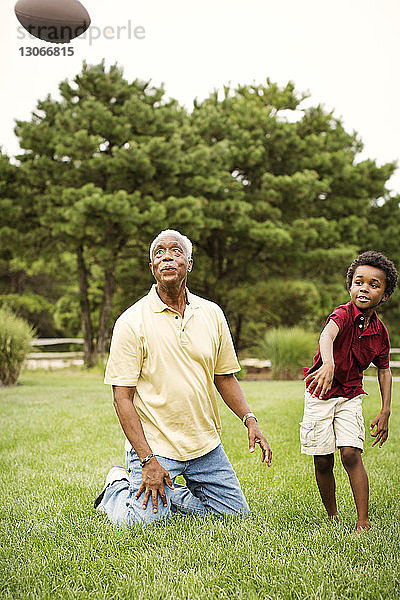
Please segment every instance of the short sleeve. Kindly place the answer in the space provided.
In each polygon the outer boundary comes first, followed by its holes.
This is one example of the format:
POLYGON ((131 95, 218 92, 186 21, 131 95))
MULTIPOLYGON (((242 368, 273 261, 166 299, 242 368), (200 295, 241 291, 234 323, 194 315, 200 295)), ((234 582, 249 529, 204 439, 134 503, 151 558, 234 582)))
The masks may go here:
POLYGON ((337 308, 329 315, 326 323, 328 323, 330 319, 331 320, 335 322, 338 327, 340 332, 343 330, 349 319, 349 316, 348 311, 345 306, 340 306, 337 308))
POLYGON ((380 351, 378 355, 371 361, 377 368, 384 369, 388 369, 390 365, 390 347, 389 336, 385 327, 382 334, 383 339, 383 343, 380 351))
POLYGON ((118 319, 115 324, 111 342, 110 353, 105 372, 104 384, 124 386, 136 386, 140 375, 143 359, 143 351, 139 337, 130 324, 125 320, 118 319))
POLYGON ((218 351, 214 374, 219 375, 224 375, 234 373, 240 371, 240 366, 237 358, 229 328, 225 316, 220 308, 218 312, 219 324, 219 334, 220 338, 218 351))

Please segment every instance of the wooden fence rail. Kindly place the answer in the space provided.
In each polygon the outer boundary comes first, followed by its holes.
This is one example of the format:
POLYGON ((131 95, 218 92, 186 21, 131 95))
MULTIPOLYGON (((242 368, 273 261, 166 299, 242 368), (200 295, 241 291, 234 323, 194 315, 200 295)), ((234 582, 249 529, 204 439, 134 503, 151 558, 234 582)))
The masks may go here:
POLYGON ((33 346, 49 346, 63 344, 72 344, 70 343, 79 344, 84 344, 84 338, 40 338, 32 341, 31 344, 33 346))
MULTIPOLYGON (((25 365, 28 369, 54 369, 65 368, 71 366, 82 366, 84 363, 84 354, 82 351, 70 352, 53 352, 33 352, 28 354, 25 365)), ((40 338, 32 341, 31 345, 35 347, 54 346, 62 344, 78 344, 82 345, 84 342, 83 338, 40 338)))
MULTIPOLYGON (((84 355, 82 351, 75 352, 33 352, 28 354, 25 365, 28 369, 36 369, 40 368, 49 369, 64 368, 72 365, 81 367, 84 363, 84 355)), ((41 338, 32 341, 31 345, 37 347, 50 346, 64 344, 84 344, 83 338, 41 338)), ((255 373, 259 372, 260 374, 271 367, 271 360, 265 360, 263 361, 253 358, 242 359, 241 364, 247 367, 248 371, 255 373)), ((390 360, 390 368, 400 368, 400 360, 390 360)), ((390 354, 400 354, 400 348, 391 348, 390 354)))

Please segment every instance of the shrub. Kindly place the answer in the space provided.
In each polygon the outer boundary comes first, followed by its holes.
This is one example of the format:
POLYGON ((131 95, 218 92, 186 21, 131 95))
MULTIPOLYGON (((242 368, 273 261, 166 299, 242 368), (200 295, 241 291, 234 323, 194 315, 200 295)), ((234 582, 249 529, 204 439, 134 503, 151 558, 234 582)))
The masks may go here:
POLYGON ((294 327, 292 328, 277 328, 269 330, 261 341, 259 345, 260 352, 265 359, 271 360, 272 366, 272 378, 281 380, 300 379, 303 377, 302 367, 311 365, 313 355, 317 352, 318 335, 300 327, 294 327))
POLYGON ((16 383, 18 379, 22 365, 30 349, 31 343, 34 337, 34 331, 30 324, 23 319, 16 316, 14 312, 6 306, 0 308, 0 381, 5 385, 12 385, 16 383))
POLYGON ((234 376, 235 374, 236 379, 240 381, 246 377, 247 371, 246 367, 240 363, 240 371, 235 373, 234 376))

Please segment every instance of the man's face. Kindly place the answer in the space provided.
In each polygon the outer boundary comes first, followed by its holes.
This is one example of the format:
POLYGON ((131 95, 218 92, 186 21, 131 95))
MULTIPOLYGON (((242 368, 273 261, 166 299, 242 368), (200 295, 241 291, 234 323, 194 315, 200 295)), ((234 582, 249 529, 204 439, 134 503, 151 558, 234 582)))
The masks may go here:
POLYGON ((350 295, 353 302, 360 310, 374 309, 381 301, 385 301, 387 298, 385 294, 386 282, 386 274, 381 269, 367 265, 363 265, 356 268, 353 278, 350 290, 350 295))
POLYGON ((180 283, 186 278, 187 274, 192 268, 193 261, 186 256, 184 248, 179 238, 175 236, 166 234, 159 239, 153 250, 152 257, 152 261, 149 266, 158 284, 170 285, 180 283))

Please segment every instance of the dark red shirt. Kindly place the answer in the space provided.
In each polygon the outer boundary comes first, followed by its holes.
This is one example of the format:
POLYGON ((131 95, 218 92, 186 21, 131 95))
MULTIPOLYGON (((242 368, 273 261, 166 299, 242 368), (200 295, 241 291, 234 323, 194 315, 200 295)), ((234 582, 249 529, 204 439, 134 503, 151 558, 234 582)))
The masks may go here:
MULTIPOLYGON (((362 332, 364 317, 362 312, 351 301, 338 307, 328 316, 325 326, 331 318, 339 327, 339 331, 333 345, 333 353, 335 365, 334 377, 331 389, 325 394, 324 399, 335 397, 344 397, 351 398, 365 392, 362 386, 363 373, 371 363, 380 368, 384 369, 389 368, 389 354, 390 346, 388 333, 386 328, 375 312, 371 316, 367 330, 362 332)), ((305 376, 321 367, 322 361, 319 347, 311 367, 303 369, 305 376)))

